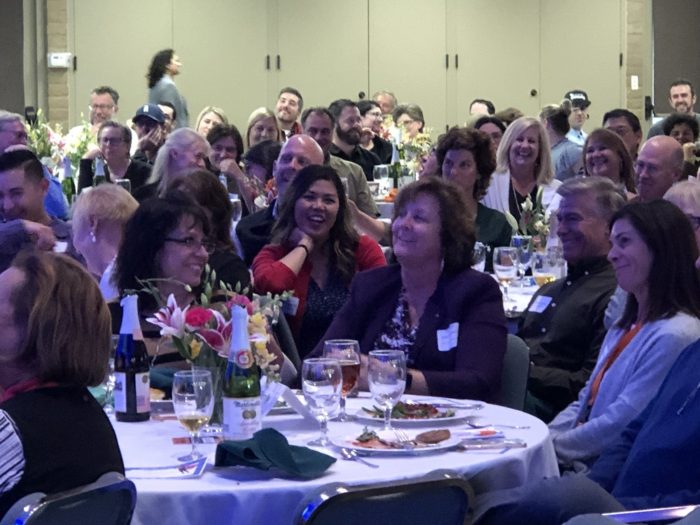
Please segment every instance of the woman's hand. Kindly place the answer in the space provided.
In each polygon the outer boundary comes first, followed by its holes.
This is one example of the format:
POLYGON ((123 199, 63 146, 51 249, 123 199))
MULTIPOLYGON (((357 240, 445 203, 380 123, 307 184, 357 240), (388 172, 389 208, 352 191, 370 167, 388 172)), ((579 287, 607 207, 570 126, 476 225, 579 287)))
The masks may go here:
POLYGON ((314 247, 314 242, 312 238, 302 230, 296 226, 292 231, 289 238, 289 242, 294 246, 303 245, 308 249, 309 253, 313 251, 314 247))
POLYGON ((93 160, 99 156, 103 155, 101 151, 98 147, 94 146, 90 150, 86 152, 82 158, 82 159, 89 160, 93 160))
POLYGON ((371 142, 375 135, 373 131, 369 128, 365 127, 363 127, 361 132, 360 141, 361 145, 364 147, 368 145, 371 142))

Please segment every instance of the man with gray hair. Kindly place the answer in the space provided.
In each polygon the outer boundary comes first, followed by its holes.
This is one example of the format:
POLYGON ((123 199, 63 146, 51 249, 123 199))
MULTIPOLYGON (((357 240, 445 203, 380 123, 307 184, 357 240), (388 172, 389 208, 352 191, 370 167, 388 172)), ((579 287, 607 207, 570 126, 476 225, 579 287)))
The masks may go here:
POLYGON ((518 335, 525 340, 530 349, 531 367, 528 388, 527 410, 548 422, 561 410, 577 398, 578 392, 586 383, 594 367, 605 333, 603 318, 608 301, 616 286, 615 274, 607 258, 609 247, 609 222, 613 214, 625 204, 625 199, 612 181, 604 177, 570 178, 557 189, 561 201, 557 213, 557 232, 568 268, 566 276, 540 288, 531 301, 524 316, 518 335))

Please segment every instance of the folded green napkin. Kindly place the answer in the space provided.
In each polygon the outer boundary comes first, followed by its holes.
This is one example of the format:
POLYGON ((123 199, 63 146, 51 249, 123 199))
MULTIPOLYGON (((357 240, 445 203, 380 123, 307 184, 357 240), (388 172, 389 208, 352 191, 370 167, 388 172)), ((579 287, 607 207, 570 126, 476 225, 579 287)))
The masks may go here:
POLYGON ((265 470, 275 467, 295 476, 309 479, 318 476, 328 469, 336 460, 335 458, 305 447, 290 445, 284 435, 272 428, 265 428, 255 433, 251 439, 240 441, 225 441, 219 444, 216 449, 215 466, 228 466, 243 465, 265 470))

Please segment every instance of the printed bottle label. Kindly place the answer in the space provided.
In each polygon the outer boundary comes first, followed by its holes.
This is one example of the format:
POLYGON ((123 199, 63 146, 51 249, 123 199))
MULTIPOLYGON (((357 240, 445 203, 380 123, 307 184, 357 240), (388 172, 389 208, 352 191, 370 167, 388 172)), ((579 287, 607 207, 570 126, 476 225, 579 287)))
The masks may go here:
POLYGON ((261 397, 241 398, 233 398, 223 397, 223 404, 224 415, 223 422, 223 430, 224 438, 230 440, 242 440, 251 438, 255 432, 261 429, 261 397))

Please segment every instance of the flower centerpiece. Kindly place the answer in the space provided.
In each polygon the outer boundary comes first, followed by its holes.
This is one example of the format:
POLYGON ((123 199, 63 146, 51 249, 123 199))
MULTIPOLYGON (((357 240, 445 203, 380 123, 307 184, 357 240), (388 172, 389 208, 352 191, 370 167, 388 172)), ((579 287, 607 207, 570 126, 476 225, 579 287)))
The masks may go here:
POLYGON ((401 129, 401 139, 397 141, 396 146, 399 151, 402 167, 407 167, 410 173, 415 174, 418 172, 423 158, 429 154, 432 146, 431 129, 426 128, 411 138, 403 126, 401 129))
POLYGON ((550 215, 545 210, 542 202, 543 188, 539 186, 537 192, 534 204, 529 194, 521 205, 520 219, 518 222, 513 215, 508 211, 504 212, 506 217, 513 230, 514 234, 532 236, 535 249, 545 249, 550 230, 550 215))
POLYGON ((61 159, 64 146, 61 124, 52 125, 48 123, 42 109, 38 109, 36 119, 32 124, 26 124, 27 138, 28 145, 46 167, 52 170, 58 165, 61 159))
POLYGON ((217 282, 216 273, 206 265, 203 289, 196 304, 178 305, 172 293, 164 304, 156 285, 158 278, 141 282, 145 291, 151 293, 162 306, 148 321, 160 328, 161 344, 172 344, 179 354, 194 367, 206 368, 212 371, 216 400, 213 421, 221 414, 221 378, 228 360, 228 352, 232 334, 231 306, 235 305, 245 307, 249 316, 248 327, 252 354, 266 383, 280 381, 280 367, 275 362, 277 356, 268 349, 272 339, 269 327, 277 323, 282 303, 291 296, 289 292, 274 296, 269 293, 265 295, 253 294, 251 300, 238 285, 234 288, 222 282, 217 282), (211 301, 214 294, 222 297, 222 301, 211 301))

